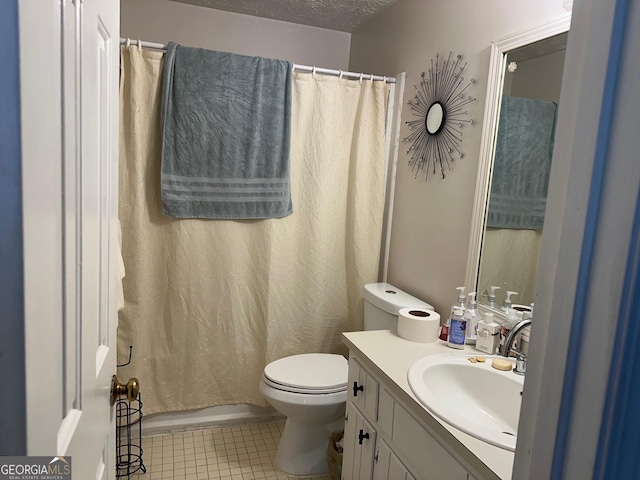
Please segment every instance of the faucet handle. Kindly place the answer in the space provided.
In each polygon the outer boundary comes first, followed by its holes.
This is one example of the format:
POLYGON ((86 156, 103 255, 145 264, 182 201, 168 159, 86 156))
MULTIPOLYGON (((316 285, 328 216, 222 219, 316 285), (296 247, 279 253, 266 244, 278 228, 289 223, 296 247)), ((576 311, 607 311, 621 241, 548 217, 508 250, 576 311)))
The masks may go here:
POLYGON ((520 375, 524 375, 526 372, 526 355, 522 354, 523 353, 518 352, 516 356, 516 364, 513 370, 514 373, 520 375))

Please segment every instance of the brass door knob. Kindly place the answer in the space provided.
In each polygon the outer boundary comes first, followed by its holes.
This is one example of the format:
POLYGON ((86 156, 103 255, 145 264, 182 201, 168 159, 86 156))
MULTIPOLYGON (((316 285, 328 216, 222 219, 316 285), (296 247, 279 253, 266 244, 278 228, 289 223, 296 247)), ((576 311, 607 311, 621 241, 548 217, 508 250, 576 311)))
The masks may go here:
POLYGON ((129 381, 125 384, 120 383, 116 375, 113 375, 112 379, 111 390, 111 405, 114 405, 118 397, 126 395, 127 398, 130 402, 136 400, 140 389, 138 380, 135 377, 128 380, 129 381))

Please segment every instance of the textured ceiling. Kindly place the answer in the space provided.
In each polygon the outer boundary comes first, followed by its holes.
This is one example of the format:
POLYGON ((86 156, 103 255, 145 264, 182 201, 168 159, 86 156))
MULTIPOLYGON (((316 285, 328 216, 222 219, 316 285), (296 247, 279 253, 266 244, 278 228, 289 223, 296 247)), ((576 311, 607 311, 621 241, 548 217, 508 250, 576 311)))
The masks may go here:
POLYGON ((177 2, 272 19, 341 31, 349 32, 369 18, 395 2, 397 0, 172 0, 177 2))

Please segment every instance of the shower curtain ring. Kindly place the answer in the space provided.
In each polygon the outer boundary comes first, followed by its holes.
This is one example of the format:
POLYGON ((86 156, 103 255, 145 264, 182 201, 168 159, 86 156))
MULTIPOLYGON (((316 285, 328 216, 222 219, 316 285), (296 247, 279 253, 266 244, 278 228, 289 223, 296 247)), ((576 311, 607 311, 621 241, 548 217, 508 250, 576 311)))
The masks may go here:
POLYGON ((141 51, 142 48, 141 41, 139 38, 137 41, 138 50, 141 51))
POLYGON ((130 47, 131 41, 130 37, 129 39, 128 37, 126 40, 126 46, 127 48, 130 47))
POLYGON ((342 79, 343 75, 343 70, 339 70, 339 79, 342 79))
POLYGON ((361 73, 360 76, 359 83, 362 84, 364 75, 364 73, 361 73))

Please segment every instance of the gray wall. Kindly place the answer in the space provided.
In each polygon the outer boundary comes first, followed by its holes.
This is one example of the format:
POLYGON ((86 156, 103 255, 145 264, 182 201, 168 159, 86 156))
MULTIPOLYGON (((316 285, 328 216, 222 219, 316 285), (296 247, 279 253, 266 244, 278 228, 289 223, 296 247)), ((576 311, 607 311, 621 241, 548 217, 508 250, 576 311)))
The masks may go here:
POLYGON ((164 44, 172 40, 187 46, 199 47, 239 54, 281 59, 296 63, 344 70, 348 69, 351 34, 347 33, 217 10, 163 0, 121 0, 121 36, 164 44))
MULTIPOLYGON (((468 63, 464 76, 477 78, 477 83, 470 93, 479 100, 469 108, 470 116, 476 120, 476 125, 465 129, 462 146, 465 156, 457 161, 443 181, 437 175, 425 183, 424 178, 413 179, 413 173, 407 165, 406 144, 401 144, 396 183, 388 281, 430 303, 444 316, 457 297, 455 287, 464 283, 482 128, 491 42, 558 18, 567 13, 559 0, 486 0, 479 2, 459 0, 401 0, 352 33, 350 70, 392 74, 407 71, 407 86, 403 103, 402 123, 413 117, 405 102, 413 96, 413 85, 418 83, 420 72, 424 71, 435 54, 447 55, 450 51, 461 54, 468 63)), ((408 136, 408 129, 403 125, 401 137, 408 136)))
POLYGON ((514 96, 559 103, 563 69, 565 57, 565 50, 548 55, 530 60, 519 62, 517 70, 513 74, 505 73, 506 77, 511 77, 511 84, 510 95, 514 96))
POLYGON ((25 382, 22 233, 21 168, 20 143, 20 93, 19 89, 18 26, 17 0, 0 1, 0 64, 4 66, 0 70, 0 226, 0 296, 0 373, 4 386, 0 390, 0 455, 24 455, 26 451, 25 382))

